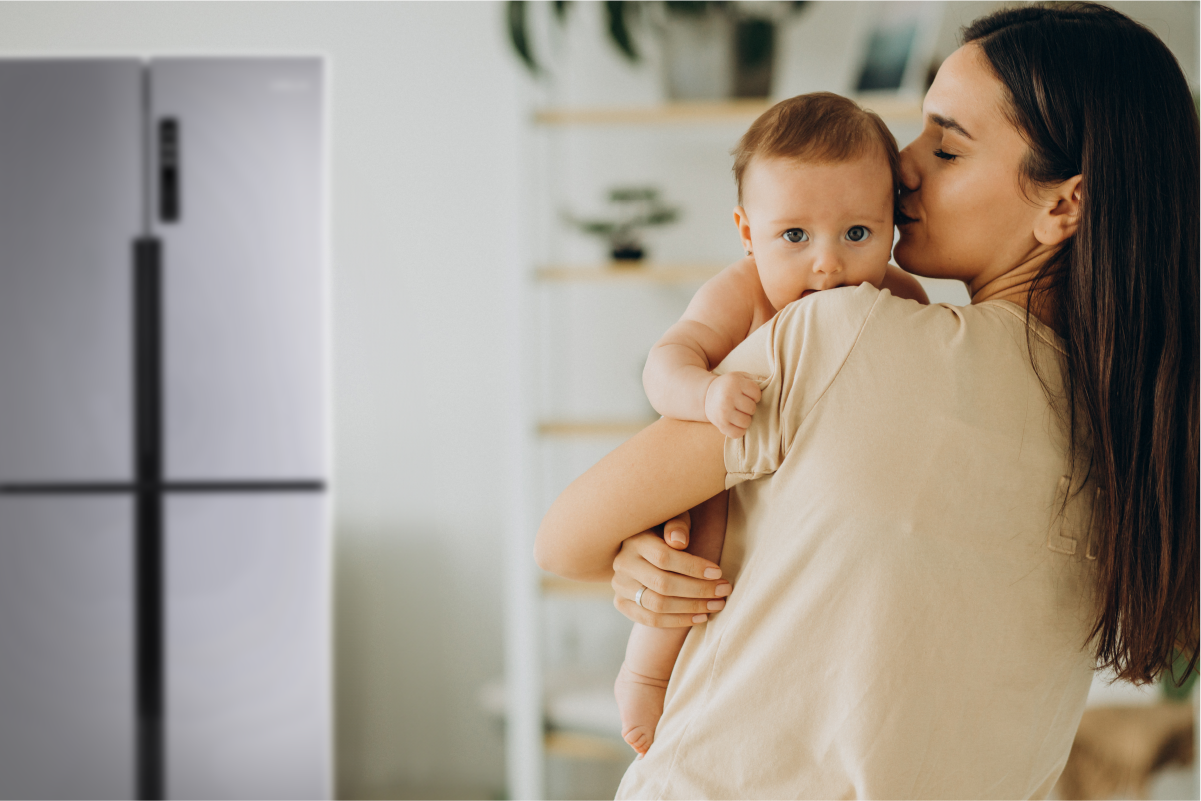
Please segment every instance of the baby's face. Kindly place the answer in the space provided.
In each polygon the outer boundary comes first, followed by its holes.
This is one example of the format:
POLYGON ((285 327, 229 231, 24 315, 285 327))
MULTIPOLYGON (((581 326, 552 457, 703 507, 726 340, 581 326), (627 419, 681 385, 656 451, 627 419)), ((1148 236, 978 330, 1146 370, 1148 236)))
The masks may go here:
POLYGON ((813 291, 866 282, 881 285, 893 244, 893 183, 887 160, 881 151, 851 161, 838 163, 813 163, 784 158, 753 159, 743 176, 743 204, 734 213, 745 248, 753 254, 763 287, 772 306, 779 309, 813 291))

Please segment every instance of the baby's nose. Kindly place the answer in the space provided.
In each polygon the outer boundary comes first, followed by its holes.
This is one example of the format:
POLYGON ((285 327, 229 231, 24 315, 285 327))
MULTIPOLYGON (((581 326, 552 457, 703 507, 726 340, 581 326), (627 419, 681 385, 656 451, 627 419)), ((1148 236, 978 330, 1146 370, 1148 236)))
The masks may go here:
POLYGON ((843 267, 841 260, 837 255, 828 251, 821 251, 816 257, 813 266, 813 272, 828 275, 832 275, 841 271, 843 267))

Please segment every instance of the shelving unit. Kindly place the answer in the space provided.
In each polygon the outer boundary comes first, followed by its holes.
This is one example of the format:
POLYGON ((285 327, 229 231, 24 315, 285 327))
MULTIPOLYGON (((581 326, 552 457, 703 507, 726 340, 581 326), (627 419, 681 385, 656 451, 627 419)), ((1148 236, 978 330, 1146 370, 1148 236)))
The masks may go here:
MULTIPOLYGON (((534 535, 550 501, 540 456, 547 447, 612 447, 651 424, 654 416, 544 415, 533 391, 546 367, 538 320, 559 293, 576 291, 665 292, 661 303, 678 303, 681 314, 692 288, 717 274, 725 264, 700 262, 564 263, 549 259, 515 278, 516 314, 519 329, 514 360, 524 389, 515 412, 513 448, 519 488, 510 511, 511 545, 507 564, 506 673, 504 684, 489 689, 492 708, 505 716, 509 796, 513 798, 544 798, 546 756, 578 760, 632 760, 633 754, 619 738, 619 724, 611 691, 613 676, 576 683, 560 674, 544 676, 542 622, 547 598, 572 603, 612 604, 612 589, 606 584, 581 584, 539 571, 531 558, 534 535)), ((680 103, 649 107, 546 108, 532 115, 536 135, 552 136, 569 128, 624 128, 675 131, 688 127, 746 125, 771 105, 767 101, 738 101, 719 103, 680 103)), ((858 97, 861 104, 878 112, 889 123, 911 124, 921 121, 920 102, 888 96, 858 97)), ((725 157, 725 148, 713 155, 725 157)))
POLYGON ((555 265, 538 268, 533 275, 536 281, 548 283, 594 283, 668 285, 702 283, 716 275, 726 265, 695 264, 632 263, 611 262, 603 265, 555 265))

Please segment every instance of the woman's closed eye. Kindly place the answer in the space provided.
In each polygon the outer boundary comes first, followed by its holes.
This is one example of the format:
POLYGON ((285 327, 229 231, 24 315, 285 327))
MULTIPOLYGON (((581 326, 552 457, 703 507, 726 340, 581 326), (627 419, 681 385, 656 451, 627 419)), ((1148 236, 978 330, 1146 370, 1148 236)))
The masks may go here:
POLYGON ((782 236, 787 242, 794 243, 798 243, 809 240, 808 234, 803 229, 793 228, 794 229, 789 229, 782 234, 782 236))
POLYGON ((864 242, 870 237, 871 233, 867 227, 858 225, 852 227, 845 233, 845 238, 852 242, 864 242))
POLYGON ((934 151, 934 155, 939 158, 947 161, 952 162, 957 158, 957 155, 949 153, 939 148, 934 151))

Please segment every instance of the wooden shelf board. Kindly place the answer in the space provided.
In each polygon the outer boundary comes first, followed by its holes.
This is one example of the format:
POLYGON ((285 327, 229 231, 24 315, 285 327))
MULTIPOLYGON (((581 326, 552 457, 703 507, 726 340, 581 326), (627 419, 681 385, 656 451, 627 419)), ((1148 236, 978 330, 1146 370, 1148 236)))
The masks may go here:
MULTIPOLYGON (((576 125, 649 125, 738 122, 752 120, 771 106, 774 101, 753 99, 704 102, 677 102, 643 106, 577 107, 550 107, 535 112, 534 120, 538 125, 553 126, 576 125)), ((877 113, 887 122, 921 122, 921 98, 899 96, 889 93, 859 95, 854 98, 860 105, 877 113)))
POLYGON ((651 419, 643 420, 583 421, 549 420, 538 422, 537 431, 540 436, 560 438, 617 437, 631 437, 655 421, 651 419))
POLYGON ((585 760, 613 761, 622 760, 632 761, 635 755, 628 745, 615 738, 578 732, 553 730, 545 733, 544 746, 547 755, 585 760))
POLYGON ((541 577, 541 590, 547 594, 603 598, 611 600, 614 593, 610 584, 590 582, 579 582, 548 574, 541 577))
POLYGON ((718 274, 726 266, 721 264, 658 263, 650 262, 627 265, 616 262, 611 264, 586 266, 554 265, 539 268, 535 273, 535 279, 541 282, 587 282, 673 284, 702 283, 718 274))

